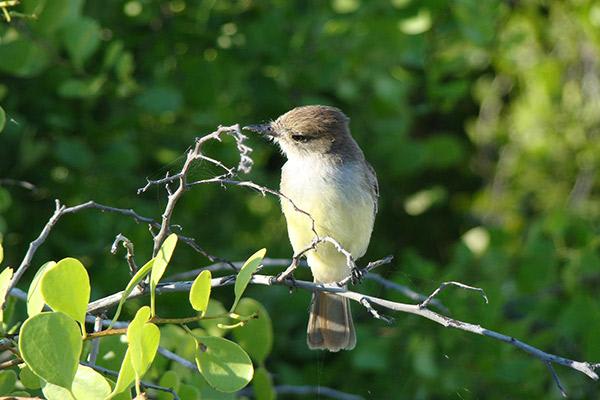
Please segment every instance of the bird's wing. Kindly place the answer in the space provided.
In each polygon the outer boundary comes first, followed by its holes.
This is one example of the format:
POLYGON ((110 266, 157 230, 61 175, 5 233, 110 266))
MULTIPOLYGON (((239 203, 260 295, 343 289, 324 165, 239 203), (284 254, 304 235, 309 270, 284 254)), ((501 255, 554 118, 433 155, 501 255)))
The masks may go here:
POLYGON ((367 177, 372 191, 372 195, 374 203, 374 215, 376 215, 378 211, 379 188, 376 172, 370 163, 365 161, 367 167, 368 173, 367 177))

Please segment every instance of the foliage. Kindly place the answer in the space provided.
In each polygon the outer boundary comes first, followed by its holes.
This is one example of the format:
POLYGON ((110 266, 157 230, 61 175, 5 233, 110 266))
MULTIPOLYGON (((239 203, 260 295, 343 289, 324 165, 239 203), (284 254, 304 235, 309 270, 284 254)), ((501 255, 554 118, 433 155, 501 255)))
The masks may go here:
MULTIPOLYGON (((55 197, 70 205, 92 199, 159 219, 165 201, 160 192, 136 195, 146 176, 158 179, 178 163, 193 139, 220 124, 261 122, 300 104, 323 103, 338 106, 350 116, 353 133, 378 174, 381 192, 379 213, 366 261, 394 252, 397 264, 379 269, 385 277, 426 294, 442 281, 457 280, 486 289, 491 304, 482 306, 467 293, 448 291, 441 298, 454 315, 523 339, 550 351, 578 359, 600 360, 598 283, 598 151, 600 7, 592 0, 388 1, 335 0, 298 2, 242 0, 93 2, 82 0, 25 0, 8 8, 13 21, 0 23, 0 230, 5 267, 16 265, 53 210, 55 197), (5 178, 29 181, 37 187, 32 191, 1 181, 5 178)), ((232 337, 255 362, 254 389, 270 398, 272 384, 321 385, 378 399, 396 392, 407 398, 556 398, 560 397, 545 367, 517 352, 482 338, 465 336, 408 316, 398 316, 394 325, 386 326, 353 306, 359 341, 354 351, 328 355, 306 350, 304 335, 309 294, 248 286, 245 294, 257 299, 274 322, 270 329, 260 318, 233 330, 232 337), (272 330, 272 347, 250 341, 262 329, 272 330)), ((27 309, 10 299, 2 318, 5 332, 29 317, 22 330, 34 321, 77 327, 68 311, 41 312, 44 302, 39 280, 56 265, 43 262, 74 257, 90 272, 92 299, 134 287, 153 269, 152 244, 146 226, 93 210, 61 219, 19 285, 28 291, 27 309), (118 231, 136 243, 136 261, 148 261, 131 283, 124 260, 106 251, 118 231)), ((277 200, 235 187, 226 191, 217 186, 193 189, 179 205, 174 220, 209 253, 241 261, 258 248, 268 248, 271 257, 289 257, 291 253, 277 200)), ((237 304, 233 290, 215 290, 193 337, 175 325, 160 325, 161 345, 192 361, 197 355, 196 338, 228 336, 231 318, 209 319, 228 312, 222 304, 237 304)), ((177 372, 180 397, 224 398, 202 376, 157 356, 143 378, 159 383, 169 371, 177 372)), ((251 138, 254 181, 276 188, 282 158, 262 140, 251 138)), ((186 317, 199 310, 187 298, 175 294, 156 298, 156 314, 186 317)), ((102 338, 99 365, 118 371, 129 347, 112 337, 102 338)), ((569 371, 557 370, 572 399, 596 398, 598 386, 569 371)), ((211 263, 179 245, 166 275, 211 263)), ((122 302, 118 314, 131 321, 145 300, 122 302)), ((368 281, 354 289, 394 298, 397 294, 368 281)), ((236 156, 227 146, 210 146, 210 156, 227 162, 236 156)), ((234 311, 263 313, 262 307, 242 298, 234 311)), ((215 175, 216 167, 201 162, 192 173, 199 178, 215 175)), ((0 375, 0 389, 13 390, 15 374, 0 375)), ((32 394, 30 374, 23 368, 17 377, 32 394)))

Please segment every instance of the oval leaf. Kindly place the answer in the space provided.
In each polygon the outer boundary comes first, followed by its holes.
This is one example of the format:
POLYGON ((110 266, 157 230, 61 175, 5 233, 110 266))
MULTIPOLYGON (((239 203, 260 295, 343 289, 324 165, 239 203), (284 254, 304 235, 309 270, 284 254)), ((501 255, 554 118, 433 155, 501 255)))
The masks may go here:
POLYGON ((0 371, 0 396, 6 396, 15 390, 15 385, 17 380, 17 376, 15 371, 9 370, 0 371))
POLYGON ((178 238, 176 234, 170 234, 162 244, 155 259, 152 269, 150 282, 151 288, 151 313, 153 317, 155 314, 155 290, 158 283, 162 277, 167 267, 177 243, 178 238))
POLYGON ((254 396, 255 396, 256 400, 274 400, 276 397, 276 393, 274 389, 271 376, 266 369, 261 367, 255 371, 254 376, 252 383, 254 396))
POLYGON ((7 295, 13 274, 13 269, 7 266, 0 274, 0 322, 4 321, 3 309, 4 305, 7 295))
POLYGON ((271 351, 273 342, 273 331, 272 322, 265 308, 256 300, 249 298, 243 298, 236 308, 236 313, 246 316, 252 315, 253 313, 257 313, 257 318, 251 319, 245 322, 244 325, 233 330, 233 335, 237 342, 257 363, 262 364, 271 351))
POLYGON ((36 273, 29 287, 27 295, 27 311, 29 318, 41 312, 43 309, 45 303, 41 291, 40 286, 40 282, 42 277, 47 270, 57 263, 53 261, 49 261, 41 266, 36 273))
POLYGON ((195 358, 198 368, 206 380, 211 386, 220 391, 229 393, 237 391, 246 386, 252 379, 254 370, 252 363, 248 355, 240 346, 233 342, 223 338, 210 336, 196 338, 196 353, 195 358))
POLYGON ((110 394, 111 390, 110 385, 106 379, 99 373, 87 366, 79 365, 73 383, 71 392, 64 388, 48 383, 43 386, 42 391, 48 400, 104 400, 110 394))
POLYGON ((95 51, 100 43, 101 35, 101 31, 100 27, 96 21, 90 18, 84 17, 80 17, 63 27, 63 42, 72 60, 77 67, 82 67, 85 62, 95 51))
POLYGON ((190 303, 195 310, 200 312, 204 314, 207 310, 208 305, 210 297, 211 289, 211 278, 212 280, 211 271, 205 270, 200 273, 196 278, 193 283, 189 295, 189 299, 190 303))
POLYGON ((75 376, 82 347, 82 339, 79 328, 74 320, 62 312, 43 312, 26 320, 20 329, 19 344, 19 350, 23 359, 32 371, 47 382, 70 389, 75 376))
POLYGON ((235 299, 234 303, 231 309, 231 313, 234 311, 246 288, 251 279, 252 276, 256 270, 259 266, 266 253, 266 249, 264 248, 251 255, 244 264, 240 270, 237 276, 234 287, 235 299))
POLYGON ((39 389, 41 386, 41 382, 39 377, 33 373, 29 367, 25 366, 21 370, 19 374, 19 380, 23 386, 27 389, 39 389))
POLYGON ((85 324, 85 316, 90 296, 90 283, 88 274, 85 268, 78 259, 70 258, 65 258, 54 265, 48 268, 41 278, 40 286, 43 297, 46 303, 55 311, 59 311, 68 315, 80 323, 83 331, 85 324))
POLYGON ((150 366, 156 354, 160 340, 160 332, 157 326, 147 322, 150 317, 150 310, 146 305, 138 310, 135 317, 130 324, 127 330, 127 336, 129 343, 129 347, 132 366, 138 379, 141 379, 150 366))

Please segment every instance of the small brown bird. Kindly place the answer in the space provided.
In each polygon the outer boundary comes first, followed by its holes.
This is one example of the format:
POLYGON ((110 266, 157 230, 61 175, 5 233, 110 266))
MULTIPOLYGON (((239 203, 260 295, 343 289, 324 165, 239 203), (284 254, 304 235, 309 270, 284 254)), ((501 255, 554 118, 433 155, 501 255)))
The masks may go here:
MULTIPOLYGON (((296 107, 268 124, 250 126, 246 128, 265 134, 278 144, 288 159, 283 167, 280 186, 281 192, 292 200, 298 207, 312 216, 318 236, 332 236, 356 259, 364 255, 369 243, 377 210, 378 184, 374 170, 365 159, 362 151, 351 135, 348 127, 349 119, 337 108, 318 105, 296 107)), ((334 351, 354 349, 356 342, 356 337, 348 299, 329 293, 318 292, 313 295, 307 331, 308 348, 334 351)), ((337 282, 347 277, 351 272, 345 257, 329 242, 318 244, 316 249, 305 253, 315 281, 319 283, 337 282)), ((315 236, 310 218, 294 209, 291 203, 282 198, 282 209, 286 218, 289 238, 296 254, 309 246, 315 236)))

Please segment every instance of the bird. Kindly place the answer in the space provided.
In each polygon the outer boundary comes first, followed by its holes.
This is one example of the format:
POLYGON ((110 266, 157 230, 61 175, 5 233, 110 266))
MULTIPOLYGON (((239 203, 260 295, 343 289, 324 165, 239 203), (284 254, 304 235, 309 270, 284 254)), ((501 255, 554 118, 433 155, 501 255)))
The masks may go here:
MULTIPOLYGON (((262 134, 277 144, 287 159, 281 170, 280 193, 282 210, 286 220, 289 239, 295 255, 308 248, 316 237, 328 236, 336 240, 356 260, 365 254, 369 244, 377 211, 379 189, 376 174, 372 166, 367 162, 361 149, 350 133, 348 117, 338 108, 322 105, 308 105, 294 108, 268 123, 248 126, 244 128, 262 134), (308 213, 310 217, 298 210, 308 213)), ((353 349, 356 344, 356 335, 348 299, 332 293, 314 291, 311 303, 307 331, 307 344, 310 349, 320 349, 334 352, 353 349)), ((321 242, 305 253, 315 283, 330 283, 342 281, 352 273, 346 257, 331 242, 321 242)))

